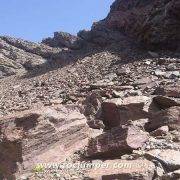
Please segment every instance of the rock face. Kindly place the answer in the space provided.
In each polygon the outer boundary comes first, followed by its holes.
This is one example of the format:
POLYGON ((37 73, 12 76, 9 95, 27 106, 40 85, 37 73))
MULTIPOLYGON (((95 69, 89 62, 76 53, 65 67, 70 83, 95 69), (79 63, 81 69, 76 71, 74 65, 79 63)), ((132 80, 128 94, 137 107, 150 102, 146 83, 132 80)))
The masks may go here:
POLYGON ((111 157, 121 155, 126 153, 130 153, 132 150, 137 149, 143 146, 143 145, 148 139, 148 138, 147 134, 141 131, 140 129, 133 126, 129 126, 127 127, 120 127, 114 128, 107 132, 102 134, 103 135, 98 136, 95 138, 90 140, 88 145, 87 152, 87 156, 90 157, 111 157))
POLYGON ((82 39, 84 42, 89 43, 95 44, 101 47, 107 46, 109 44, 124 40, 124 36, 119 33, 118 31, 114 31, 103 26, 93 26, 91 30, 89 31, 83 30, 78 33, 78 37, 82 39))
POLYGON ((3 118, 0 122, 0 168, 4 176, 9 178, 13 177, 18 172, 30 170, 39 163, 60 162, 79 148, 85 145, 85 141, 86 141, 89 135, 89 129, 86 123, 86 118, 79 112, 77 108, 72 106, 67 107, 59 106, 55 108, 45 108, 28 112, 25 112, 15 116, 7 117, 3 118))
POLYGON ((157 0, 150 1, 138 0, 132 1, 134 0, 116 0, 111 7, 111 10, 107 18, 94 25, 97 26, 104 26, 110 29, 122 32, 124 32, 129 35, 136 37, 139 41, 144 43, 149 46, 153 46, 155 47, 160 46, 172 48, 178 48, 180 44, 180 38, 179 34, 180 28, 179 22, 180 0, 161 0, 155 1, 157 0))

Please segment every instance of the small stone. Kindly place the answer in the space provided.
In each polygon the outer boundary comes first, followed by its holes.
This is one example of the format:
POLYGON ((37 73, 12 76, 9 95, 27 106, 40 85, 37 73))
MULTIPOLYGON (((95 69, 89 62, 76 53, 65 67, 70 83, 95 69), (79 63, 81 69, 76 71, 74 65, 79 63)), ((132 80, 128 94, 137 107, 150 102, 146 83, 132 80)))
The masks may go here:
POLYGON ((151 51, 148 51, 149 54, 154 58, 158 58, 159 56, 159 54, 151 51))
POLYGON ((124 92, 118 92, 114 90, 112 93, 112 96, 115 98, 123 97, 124 96, 124 92))
POLYGON ((20 180, 29 180, 29 175, 22 175, 20 178, 20 180))
POLYGON ((180 77, 180 72, 178 71, 175 71, 171 72, 171 74, 169 76, 170 79, 174 79, 178 77, 180 77))
POLYGON ((167 73, 162 71, 158 69, 154 71, 154 74, 159 77, 161 77, 165 75, 167 73))
POLYGON ((151 61, 147 61, 149 60, 145 61, 145 63, 146 65, 150 65, 151 63, 151 61))
POLYGON ((64 101, 61 99, 52 99, 51 101, 50 99, 50 103, 55 105, 60 104, 64 101))
POLYGON ((167 134, 169 131, 169 127, 167 126, 163 126, 154 131, 150 133, 152 136, 160 136, 167 135, 167 134))
POLYGON ((130 73, 131 72, 130 68, 122 68, 118 70, 116 74, 119 76, 122 75, 126 75, 130 73))

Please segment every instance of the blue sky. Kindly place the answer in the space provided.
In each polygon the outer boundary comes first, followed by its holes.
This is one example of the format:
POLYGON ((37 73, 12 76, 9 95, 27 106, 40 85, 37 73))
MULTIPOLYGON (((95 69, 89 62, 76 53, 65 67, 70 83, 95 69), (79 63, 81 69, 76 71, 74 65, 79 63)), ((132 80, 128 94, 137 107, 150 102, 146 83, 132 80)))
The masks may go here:
POLYGON ((75 34, 82 29, 89 29, 94 21, 97 21, 106 17, 107 13, 109 12, 110 6, 114 0, 0 0, 0 18, 1 22, 0 27, 0 35, 8 35, 33 41, 40 41, 46 37, 52 36, 54 31, 63 31, 75 34))

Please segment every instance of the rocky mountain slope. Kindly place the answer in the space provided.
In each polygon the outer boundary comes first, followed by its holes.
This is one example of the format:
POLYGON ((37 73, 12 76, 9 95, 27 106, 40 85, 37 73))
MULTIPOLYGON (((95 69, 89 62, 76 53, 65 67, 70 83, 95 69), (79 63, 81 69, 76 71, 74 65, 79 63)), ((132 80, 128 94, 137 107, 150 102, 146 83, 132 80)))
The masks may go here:
POLYGON ((55 32, 53 38, 44 38, 40 44, 5 36, 0 37, 0 179, 98 179, 119 180, 139 179, 143 180, 162 179, 180 179, 180 173, 180 69, 180 63, 179 10, 180 0, 166 0, 150 1, 138 0, 116 0, 111 7, 111 11, 105 19, 94 24, 90 31, 80 31, 77 36, 62 32, 55 32))

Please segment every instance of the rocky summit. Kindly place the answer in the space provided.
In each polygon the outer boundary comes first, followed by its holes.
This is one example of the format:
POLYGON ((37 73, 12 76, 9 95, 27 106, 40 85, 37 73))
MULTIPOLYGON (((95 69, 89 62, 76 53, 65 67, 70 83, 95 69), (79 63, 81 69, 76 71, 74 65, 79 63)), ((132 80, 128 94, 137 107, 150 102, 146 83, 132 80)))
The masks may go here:
POLYGON ((6 36, 0 36, 0 179, 5 180, 30 180, 51 179, 82 180, 88 179, 119 180, 180 180, 180 40, 180 0, 116 0, 112 5, 108 16, 104 19, 93 24, 90 31, 82 30, 75 36, 65 32, 55 32, 53 37, 44 38, 41 43, 35 43, 24 40, 6 36))

